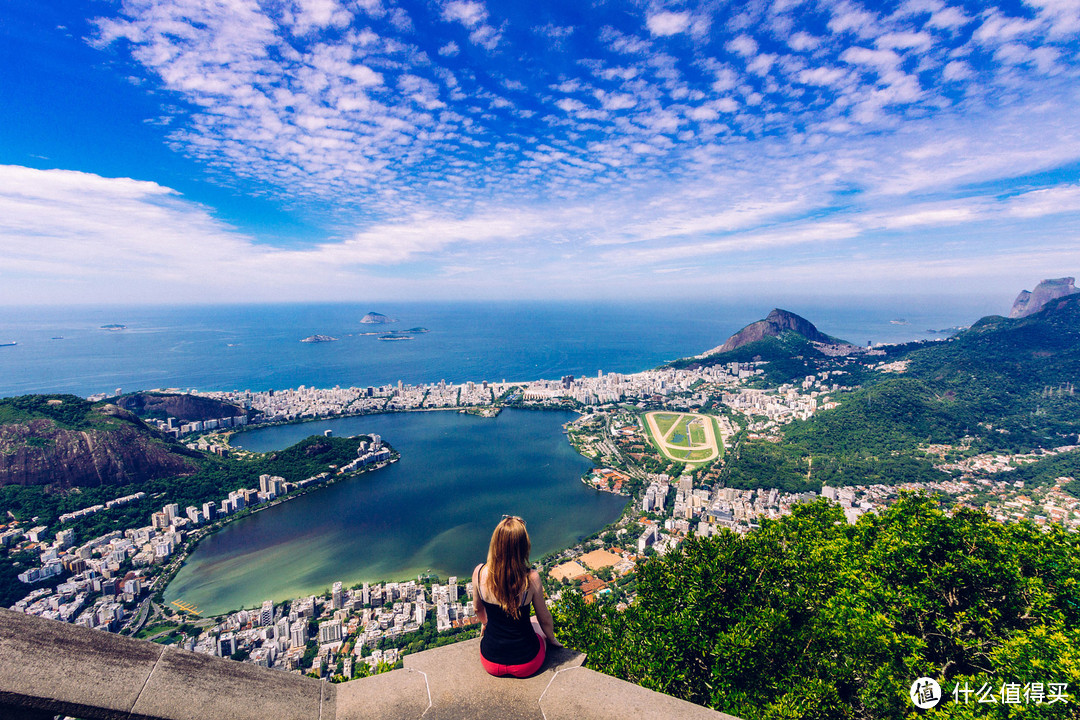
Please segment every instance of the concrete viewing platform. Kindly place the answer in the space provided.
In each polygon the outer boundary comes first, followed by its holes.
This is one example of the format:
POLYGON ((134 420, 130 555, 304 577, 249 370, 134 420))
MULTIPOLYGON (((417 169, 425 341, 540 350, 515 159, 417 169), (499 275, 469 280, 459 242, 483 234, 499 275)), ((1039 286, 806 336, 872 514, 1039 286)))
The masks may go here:
POLYGON ((0 719, 42 720, 61 713, 91 720, 137 719, 144 720, 266 720, 376 720, 405 719, 444 720, 496 718, 500 720, 618 720, 656 717, 691 720, 738 720, 732 717, 583 668, 584 655, 567 649, 552 649, 539 673, 525 679, 491 677, 479 663, 479 640, 466 641, 403 657, 405 668, 337 685, 321 681, 0 609, 0 719))

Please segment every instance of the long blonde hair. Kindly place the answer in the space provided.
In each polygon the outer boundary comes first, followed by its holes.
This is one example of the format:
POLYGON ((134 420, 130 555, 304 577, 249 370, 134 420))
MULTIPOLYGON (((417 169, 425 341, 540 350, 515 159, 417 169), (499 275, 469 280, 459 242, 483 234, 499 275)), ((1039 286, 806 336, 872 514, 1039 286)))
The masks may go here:
POLYGON ((514 619, 518 619, 520 599, 527 585, 530 571, 529 558, 531 544, 523 519, 513 516, 507 516, 496 527, 491 538, 487 559, 488 572, 486 585, 500 607, 514 619))

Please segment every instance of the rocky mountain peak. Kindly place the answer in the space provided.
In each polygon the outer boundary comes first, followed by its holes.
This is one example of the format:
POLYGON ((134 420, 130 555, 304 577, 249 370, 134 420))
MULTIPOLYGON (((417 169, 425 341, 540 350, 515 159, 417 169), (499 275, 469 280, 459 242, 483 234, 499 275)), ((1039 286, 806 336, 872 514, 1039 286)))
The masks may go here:
POLYGON ((1054 279, 1047 279, 1040 282, 1033 291, 1022 290, 1014 302, 1009 314, 1009 318, 1023 318, 1039 312, 1049 302, 1055 299, 1078 292, 1073 276, 1054 279))
POLYGON ((749 324, 733 335, 722 345, 707 351, 706 355, 730 351, 747 344, 761 340, 767 337, 777 337, 788 331, 794 332, 813 342, 831 343, 835 341, 817 329, 811 322, 796 314, 786 310, 774 308, 765 319, 749 324))

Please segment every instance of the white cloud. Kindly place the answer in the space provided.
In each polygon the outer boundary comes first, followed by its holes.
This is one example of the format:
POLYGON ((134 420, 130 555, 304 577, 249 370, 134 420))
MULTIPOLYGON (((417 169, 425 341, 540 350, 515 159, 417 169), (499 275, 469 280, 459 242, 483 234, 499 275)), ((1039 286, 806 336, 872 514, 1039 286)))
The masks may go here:
POLYGON ((492 26, 486 25, 481 25, 470 32, 469 38, 474 44, 479 45, 490 51, 494 49, 500 42, 502 38, 501 32, 492 26))
POLYGON ((689 12, 674 12, 667 11, 648 15, 646 22, 647 27, 652 36, 670 36, 684 32, 690 27, 691 17, 689 12))
POLYGON ((942 71, 943 78, 949 81, 961 81, 973 77, 973 73, 970 67, 966 62, 959 60, 955 60, 949 62, 942 71))
POLYGON ((1080 184, 1073 184, 1027 192, 1012 198, 1007 202, 1007 212, 1010 216, 1025 218, 1034 218, 1063 213, 1080 213, 1080 184))
POLYGON ((839 84, 846 77, 847 73, 839 68, 825 67, 819 67, 800 71, 797 76, 799 82, 805 84, 827 86, 834 86, 839 84))
POLYGON ((613 51, 634 55, 645 53, 649 50, 650 46, 649 42, 641 38, 634 36, 622 33, 616 29, 609 26, 605 26, 601 28, 599 35, 600 41, 608 46, 613 51))
MULTIPOLYGON (((4 259, 3 274, 21 276, 24 282, 45 279, 47 288, 62 279, 81 288, 99 286, 91 297, 108 297, 113 291, 122 296, 127 286, 143 297, 148 290, 173 293, 190 292, 253 273, 251 262, 261 255, 249 239, 213 218, 205 208, 182 199, 177 192, 154 183, 64 170, 40 170, 17 166, 0 166, 0 254, 4 259)), ((45 294, 21 300, 50 302, 45 294)), ((0 297, 10 302, 14 297, 0 290, 0 297)))
POLYGON ((799 31, 791 34, 788 38, 788 43, 791 48, 797 51, 803 51, 817 49, 821 44, 821 39, 810 34, 804 31, 799 31))
POLYGON ((751 37, 744 34, 736 37, 727 43, 727 49, 744 57, 751 57, 757 53, 758 45, 756 41, 751 37))
POLYGON ((347 26, 352 21, 352 14, 335 0, 292 0, 291 4, 286 5, 283 15, 285 21, 291 25, 294 33, 301 35, 320 29, 329 27, 340 28, 347 26))
POLYGON ((876 38, 875 43, 879 48, 896 49, 909 49, 916 48, 924 50, 933 44, 933 39, 929 34, 922 32, 894 32, 881 35, 876 38))
POLYGON ((889 70, 899 66, 900 58, 894 51, 886 49, 876 50, 860 47, 852 47, 843 51, 840 55, 840 59, 850 64, 857 65, 869 65, 884 70, 889 70))
POLYGON ((487 20, 488 13, 483 3, 469 0, 454 0, 443 6, 443 18, 448 21, 458 22, 469 28, 475 28, 487 20))
POLYGON ((626 93, 608 93, 601 90, 597 90, 593 93, 601 103, 602 107, 606 110, 615 111, 632 108, 638 104, 637 100, 632 94, 626 93))
POLYGON ((971 18, 965 14, 962 9, 952 6, 943 6, 939 10, 935 10, 927 22, 927 25, 934 28, 947 29, 956 29, 972 21, 971 18))

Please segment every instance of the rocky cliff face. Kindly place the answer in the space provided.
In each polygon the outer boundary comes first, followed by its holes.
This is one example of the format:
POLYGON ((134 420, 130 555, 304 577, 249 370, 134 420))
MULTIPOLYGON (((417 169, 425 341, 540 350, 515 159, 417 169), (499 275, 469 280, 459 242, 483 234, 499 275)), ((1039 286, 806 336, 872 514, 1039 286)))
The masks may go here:
POLYGON ((51 485, 59 488, 90 487, 111 484, 130 484, 156 478, 193 473, 198 467, 185 449, 151 429, 135 416, 113 405, 107 405, 90 411, 87 422, 78 427, 69 427, 64 423, 48 417, 29 418, 0 425, 0 485, 51 485))
POLYGON ((765 319, 748 325, 733 335, 722 345, 708 351, 705 355, 728 352, 744 345, 761 340, 767 337, 776 337, 787 331, 795 332, 813 342, 833 343, 834 339, 822 333, 810 322, 804 318, 788 311, 776 308, 772 310, 765 319))
POLYGON ((1016 299, 1009 314, 1009 318, 1022 318, 1039 312, 1048 302, 1061 297, 1078 292, 1074 284, 1075 280, 1073 277, 1044 280, 1037 285, 1034 291, 1022 290, 1016 299))
POLYGON ((117 399, 117 405, 124 409, 144 417, 161 417, 170 416, 186 422, 200 421, 225 417, 233 417, 245 415, 246 411, 236 406, 209 398, 179 394, 136 393, 117 399))

